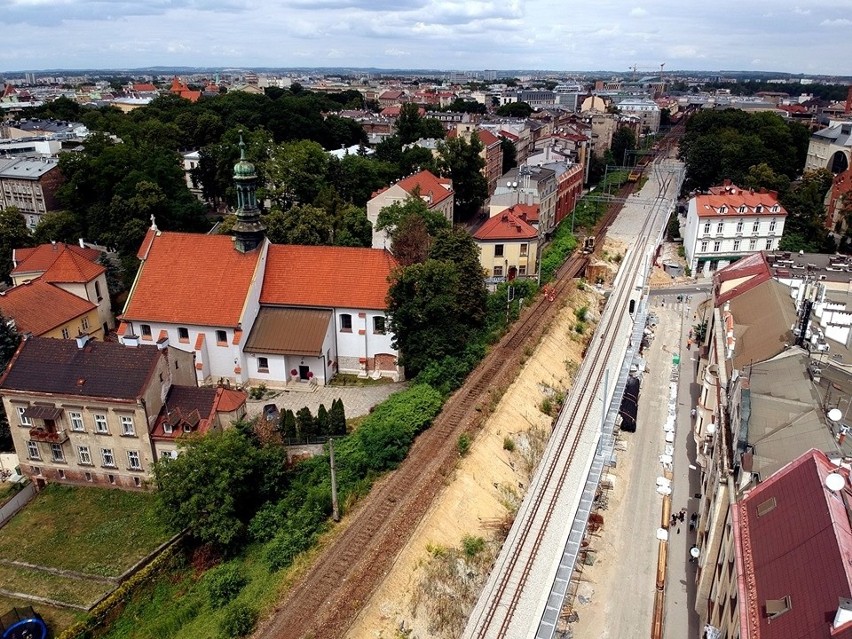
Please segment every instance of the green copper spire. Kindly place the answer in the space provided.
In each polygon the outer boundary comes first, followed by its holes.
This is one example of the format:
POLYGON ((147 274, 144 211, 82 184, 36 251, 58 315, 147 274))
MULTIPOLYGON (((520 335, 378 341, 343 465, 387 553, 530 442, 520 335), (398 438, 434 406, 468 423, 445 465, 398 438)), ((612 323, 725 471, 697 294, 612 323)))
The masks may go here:
POLYGON ((254 165, 246 159, 246 150, 241 131, 239 144, 240 150, 240 160, 234 165, 234 177, 237 194, 237 202, 236 221, 233 228, 236 249, 244 253, 253 250, 263 242, 265 228, 260 219, 260 212, 256 200, 257 176, 254 165))

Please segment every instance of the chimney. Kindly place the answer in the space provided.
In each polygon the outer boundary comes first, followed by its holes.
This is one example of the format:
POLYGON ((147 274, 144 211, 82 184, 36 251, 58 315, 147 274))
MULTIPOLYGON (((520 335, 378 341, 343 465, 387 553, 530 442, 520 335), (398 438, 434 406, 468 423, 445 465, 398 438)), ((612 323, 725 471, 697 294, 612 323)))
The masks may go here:
POLYGON ((90 340, 89 336, 85 334, 81 334, 76 337, 76 341, 78 349, 82 350, 90 340))
POLYGON ((157 340, 156 345, 159 350, 164 351, 168 349, 169 345, 169 339, 167 335, 157 340))
POLYGON ((133 333, 123 336, 123 342, 126 347, 133 348, 140 346, 140 338, 133 333))
POLYGON ((80 248, 86 248, 85 245, 83 238, 79 238, 78 241, 80 248))
POLYGON ((57 242, 54 240, 51 241, 51 242, 53 250, 57 250, 57 242))

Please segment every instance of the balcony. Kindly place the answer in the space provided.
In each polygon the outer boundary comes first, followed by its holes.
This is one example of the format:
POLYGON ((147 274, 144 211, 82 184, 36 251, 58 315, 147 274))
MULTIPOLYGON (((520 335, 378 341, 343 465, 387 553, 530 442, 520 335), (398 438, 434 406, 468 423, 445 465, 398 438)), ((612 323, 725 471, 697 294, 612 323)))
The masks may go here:
POLYGON ((58 431, 40 426, 29 429, 29 436, 32 441, 43 442, 55 444, 62 444, 68 440, 68 434, 66 430, 58 431))

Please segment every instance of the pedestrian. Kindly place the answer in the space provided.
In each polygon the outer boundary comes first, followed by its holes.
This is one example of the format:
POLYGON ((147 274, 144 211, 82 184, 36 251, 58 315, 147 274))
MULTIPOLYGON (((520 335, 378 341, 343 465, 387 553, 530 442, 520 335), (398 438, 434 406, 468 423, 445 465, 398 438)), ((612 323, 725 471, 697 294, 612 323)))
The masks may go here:
POLYGON ((681 511, 678 516, 678 520, 682 523, 684 521, 685 517, 685 512, 683 511, 681 511))
POLYGON ((694 420, 695 416, 696 418, 697 412, 695 408, 692 408, 690 412, 691 416, 694 420))
POLYGON ((680 534, 681 530, 680 526, 678 526, 677 529, 677 534, 680 534))

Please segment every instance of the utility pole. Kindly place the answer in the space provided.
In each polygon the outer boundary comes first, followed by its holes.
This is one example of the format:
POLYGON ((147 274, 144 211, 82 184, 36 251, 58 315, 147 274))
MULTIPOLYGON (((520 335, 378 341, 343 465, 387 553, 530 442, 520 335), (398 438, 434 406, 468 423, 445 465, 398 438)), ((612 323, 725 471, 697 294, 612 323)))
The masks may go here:
POLYGON ((334 521, 339 523, 340 519, 338 500, 335 463, 334 452, 333 439, 329 439, 329 448, 330 462, 331 480, 332 502, 332 516, 334 521))

